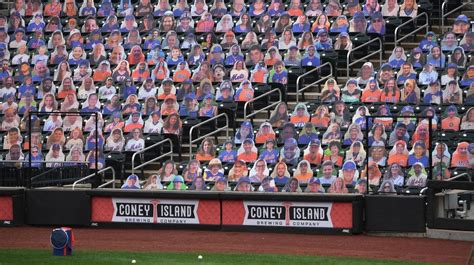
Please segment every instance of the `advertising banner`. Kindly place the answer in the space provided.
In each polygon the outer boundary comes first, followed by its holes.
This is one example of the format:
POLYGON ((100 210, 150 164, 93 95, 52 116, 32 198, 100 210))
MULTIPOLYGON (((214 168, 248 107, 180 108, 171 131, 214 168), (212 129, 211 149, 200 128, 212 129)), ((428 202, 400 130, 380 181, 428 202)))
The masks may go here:
POLYGON ((11 196, 0 196, 0 223, 8 225, 13 221, 13 200, 11 196))
POLYGON ((259 201, 225 200, 222 203, 222 218, 223 225, 265 226, 292 227, 319 228, 343 228, 347 229, 352 228, 352 203, 326 202, 296 202, 274 201, 259 201))
POLYGON ((220 202, 217 200, 191 200, 169 199, 113 198, 107 197, 92 197, 92 209, 91 222, 98 222, 136 223, 167 224, 195 224, 220 225, 220 202))

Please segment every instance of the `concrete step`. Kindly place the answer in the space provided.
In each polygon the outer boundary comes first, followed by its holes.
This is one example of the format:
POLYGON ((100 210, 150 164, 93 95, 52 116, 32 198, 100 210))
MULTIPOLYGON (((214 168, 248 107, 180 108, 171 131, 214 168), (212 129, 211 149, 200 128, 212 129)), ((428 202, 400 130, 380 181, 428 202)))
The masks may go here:
MULTIPOLYGON (((77 184, 75 187, 75 189, 91 189, 92 187, 93 186, 89 183, 84 183, 86 184, 77 184)), ((67 184, 69 185, 64 185, 63 188, 70 189, 72 189, 73 185, 71 184, 67 184)))
POLYGON ((474 242, 474 231, 467 231, 451 230, 435 229, 431 229, 427 228, 427 233, 426 233, 428 238, 443 239, 451 240, 466 241, 470 241, 474 242))

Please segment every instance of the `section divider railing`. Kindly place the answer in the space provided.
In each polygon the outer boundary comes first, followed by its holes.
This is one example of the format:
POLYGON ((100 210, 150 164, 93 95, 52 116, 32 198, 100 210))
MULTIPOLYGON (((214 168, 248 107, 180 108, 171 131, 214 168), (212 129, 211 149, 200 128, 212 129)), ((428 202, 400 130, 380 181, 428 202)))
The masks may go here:
MULTIPOLYGON (((56 164, 70 164, 74 165, 81 164, 86 164, 89 162, 83 161, 33 161, 33 163, 38 163, 45 164, 49 163, 56 164)), ((48 167, 47 166, 48 170, 37 175, 32 177, 30 180, 30 183, 39 178, 63 167, 48 167)), ((28 164, 28 162, 26 161, 22 162, 21 160, 1 160, 0 162, 3 163, 23 163, 28 164)))
POLYGON ((327 62, 317 67, 310 70, 311 71, 306 72, 298 77, 296 81, 296 102, 299 103, 299 99, 300 93, 304 91, 310 87, 323 82, 324 81, 332 77, 333 77, 333 67, 331 63, 327 62), (300 89, 300 83, 301 79, 321 69, 326 66, 329 66, 330 70, 330 74, 323 77, 312 83, 307 85, 304 87, 300 89))
POLYGON ((141 150, 135 152, 132 156, 132 174, 135 174, 135 170, 139 169, 151 163, 164 157, 170 155, 172 161, 173 159, 173 143, 171 139, 167 138, 163 140, 145 148, 141 150), (170 143, 170 151, 143 163, 135 167, 135 158, 136 156, 156 147, 161 145, 168 142, 170 143))
POLYGON ((472 182, 472 178, 470 174, 466 172, 463 173, 450 178, 449 178, 444 181, 451 181, 461 178, 465 176, 467 176, 469 180, 469 182, 472 182))
POLYGON ((209 136, 213 135, 224 130, 226 131, 226 139, 230 138, 229 137, 229 118, 227 114, 225 113, 221 113, 221 114, 199 123, 191 127, 189 131, 189 159, 193 158, 192 157, 192 147, 193 143, 194 143, 209 136), (218 128, 214 128, 216 129, 210 133, 207 134, 199 137, 195 139, 193 139, 192 134, 195 129, 201 127, 201 126, 210 122, 218 119, 222 117, 225 117, 226 121, 226 125, 222 127, 218 128))
POLYGON ((464 7, 469 4, 472 4, 472 0, 465 0, 468 1, 464 3, 459 6, 458 6, 446 13, 445 14, 446 10, 445 9, 449 2, 450 1, 446 0, 442 3, 441 8, 441 34, 444 34, 445 32, 445 20, 447 17, 455 12, 456 12, 464 7))
POLYGON ((414 18, 412 18, 398 26, 395 30, 394 37, 394 42, 395 46, 398 46, 398 43, 407 38, 411 36, 412 36, 418 32, 423 29, 425 29, 425 36, 427 32, 428 34, 429 28, 429 18, 427 13, 423 12, 414 18), (422 25, 416 25, 414 30, 409 33, 405 34, 404 35, 404 36, 399 39, 398 40, 399 31, 405 26, 411 23, 412 22, 416 22, 420 17, 425 17, 425 23, 422 25))
MULTIPOLYGON (((100 170, 95 173, 89 175, 74 182, 72 186, 72 190, 75 190, 76 185, 79 183, 89 179, 97 175, 98 174, 105 172, 109 170, 112 171, 112 180, 103 184, 99 186, 99 188, 103 188, 102 187, 110 184, 115 182, 115 171, 113 167, 111 166, 105 168, 100 170)), ((114 186, 111 188, 115 188, 115 184, 114 186)))
POLYGON ((246 120, 251 117, 255 116, 255 115, 275 106, 282 102, 282 93, 280 89, 276 88, 275 88, 256 97, 250 100, 245 102, 244 107, 244 119, 246 120), (257 110, 255 110, 251 113, 247 115, 247 109, 250 103, 251 103, 258 100, 259 99, 264 97, 275 93, 276 91, 279 96, 279 100, 271 103, 270 105, 264 107, 264 108, 257 110))
POLYGON ((350 76, 350 70, 352 66, 377 54, 379 54, 379 61, 380 67, 382 64, 382 60, 383 60, 382 56, 384 51, 382 45, 382 40, 379 38, 375 38, 361 45, 354 48, 347 53, 347 66, 346 72, 347 76, 345 77, 349 78, 350 76), (379 45, 379 49, 367 55, 352 62, 350 62, 350 57, 354 51, 356 51, 373 43, 378 41, 379 45))

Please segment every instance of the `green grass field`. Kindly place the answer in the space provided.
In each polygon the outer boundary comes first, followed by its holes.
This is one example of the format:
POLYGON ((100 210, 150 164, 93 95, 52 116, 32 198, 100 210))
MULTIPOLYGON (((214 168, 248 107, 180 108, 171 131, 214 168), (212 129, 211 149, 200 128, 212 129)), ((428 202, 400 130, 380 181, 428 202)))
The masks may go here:
POLYGON ((0 265, 19 264, 46 264, 50 265, 59 264, 82 264, 86 265, 101 264, 132 264, 132 260, 136 260, 136 265, 149 264, 196 264, 203 265, 224 264, 228 265, 233 264, 242 264, 246 265, 255 264, 283 264, 287 265, 294 264, 367 264, 382 264, 386 265, 397 264, 402 265, 427 264, 429 263, 401 262, 355 258, 349 258, 295 255, 253 254, 233 254, 211 253, 205 253, 202 260, 198 259, 198 253, 165 253, 155 252, 151 253, 135 252, 106 252, 86 251, 82 250, 73 253, 73 256, 63 257, 53 257, 51 251, 43 250, 14 250, 0 249, 0 265))

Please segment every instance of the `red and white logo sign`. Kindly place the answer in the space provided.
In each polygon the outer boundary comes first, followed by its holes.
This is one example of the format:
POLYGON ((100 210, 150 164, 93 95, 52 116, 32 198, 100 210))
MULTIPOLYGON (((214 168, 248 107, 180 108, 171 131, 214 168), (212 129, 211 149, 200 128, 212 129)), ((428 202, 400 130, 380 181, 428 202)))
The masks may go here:
POLYGON ((145 223, 165 223, 188 224, 199 224, 199 221, 197 211, 199 200, 178 200, 156 199, 147 199, 113 198, 114 213, 111 221, 116 222, 145 223))
POLYGON ((331 213, 332 203, 318 203, 296 202, 273 202, 251 201, 244 201, 245 216, 243 225, 270 226, 306 227, 332 227, 331 213))
POLYGON ((315 202, 275 201, 257 201, 235 200, 222 200, 222 225, 229 225, 269 226, 288 227, 330 228, 352 228, 352 203, 348 202, 315 202))
POLYGON ((91 222, 115 222, 138 223, 171 224, 197 224, 220 225, 220 202, 217 200, 182 200, 178 199, 144 198, 123 198, 101 197, 92 197, 92 211, 91 222))

